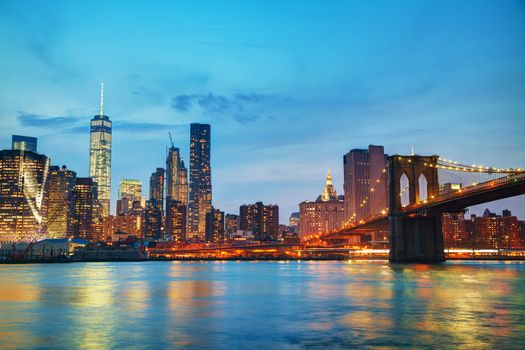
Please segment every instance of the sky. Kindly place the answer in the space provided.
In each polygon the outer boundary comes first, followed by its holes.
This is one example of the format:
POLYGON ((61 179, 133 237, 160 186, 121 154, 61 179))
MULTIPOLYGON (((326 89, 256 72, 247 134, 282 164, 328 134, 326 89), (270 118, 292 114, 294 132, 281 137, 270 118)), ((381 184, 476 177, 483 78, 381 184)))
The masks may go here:
MULTIPOLYGON (((280 222, 285 223, 301 201, 314 200, 322 192, 327 170, 331 170, 337 192, 343 193, 343 155, 353 148, 365 148, 370 144, 384 145, 387 154, 409 154, 412 146, 418 155, 437 154, 463 163, 499 167, 525 167, 525 1, 500 0, 452 1, 234 1, 38 1, 0 1, 0 149, 9 149, 12 133, 38 137, 38 150, 51 158, 51 164, 66 165, 80 176, 88 176, 89 148, 89 121, 99 108, 100 81, 104 80, 105 112, 113 122, 112 183, 112 204, 114 209, 120 178, 142 179, 144 194, 148 194, 149 175, 158 167, 164 167, 169 130, 188 165, 190 122, 211 123, 213 206, 229 213, 237 213, 241 204, 261 201, 280 205, 280 222)), ((525 220, 525 195, 473 208, 471 212, 481 212, 486 206, 497 211, 508 208, 525 220)))

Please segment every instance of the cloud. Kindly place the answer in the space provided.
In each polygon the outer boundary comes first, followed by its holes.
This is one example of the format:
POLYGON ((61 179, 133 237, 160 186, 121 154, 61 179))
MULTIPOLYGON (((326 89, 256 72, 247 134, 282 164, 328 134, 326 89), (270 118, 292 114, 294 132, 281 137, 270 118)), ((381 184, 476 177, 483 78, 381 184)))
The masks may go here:
POLYGON ((272 109, 271 104, 277 100, 273 96, 257 94, 252 92, 246 93, 236 93, 229 96, 210 93, 204 94, 184 94, 173 97, 171 101, 171 107, 180 112, 188 112, 191 108, 196 107, 200 108, 205 115, 212 116, 225 116, 230 117, 242 124, 252 123, 265 115, 266 109, 272 109))
POLYGON ((41 115, 28 113, 21 111, 17 118, 22 126, 31 127, 50 128, 65 127, 70 126, 76 123, 80 118, 69 116, 53 117, 49 117, 41 115))
POLYGON ((194 98, 194 95, 180 95, 175 97, 174 97, 171 102, 171 107, 179 111, 184 112, 188 111, 191 107, 193 98, 194 98))

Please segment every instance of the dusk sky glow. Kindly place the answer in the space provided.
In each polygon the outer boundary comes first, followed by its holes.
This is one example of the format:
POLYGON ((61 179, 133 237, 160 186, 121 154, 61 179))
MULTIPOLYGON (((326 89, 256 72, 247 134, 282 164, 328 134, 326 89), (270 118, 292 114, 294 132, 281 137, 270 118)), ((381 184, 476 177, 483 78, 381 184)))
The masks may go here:
MULTIPOLYGON (((89 154, 89 121, 99 110, 99 81, 105 81, 105 113, 113 120, 112 205, 114 209, 120 178, 139 179, 143 181, 143 194, 147 196, 149 175, 158 167, 164 167, 170 131, 186 162, 189 157, 189 123, 211 123, 213 205, 228 213, 238 213, 240 204, 260 202, 279 204, 282 224, 303 200, 314 200, 322 191, 327 170, 331 170, 337 192, 343 193, 343 154, 354 148, 365 148, 370 144, 384 144, 386 154, 410 154, 412 144, 417 154, 435 154, 465 163, 506 168, 525 168, 525 1, 167 1, 153 4, 147 1, 22 1, 0 1, 0 147, 9 149, 12 134, 38 137, 38 150, 51 158, 51 164, 66 165, 80 176, 88 176, 89 154)), ((475 209, 488 208, 499 211, 507 207, 523 220, 525 216, 525 195, 475 209)))

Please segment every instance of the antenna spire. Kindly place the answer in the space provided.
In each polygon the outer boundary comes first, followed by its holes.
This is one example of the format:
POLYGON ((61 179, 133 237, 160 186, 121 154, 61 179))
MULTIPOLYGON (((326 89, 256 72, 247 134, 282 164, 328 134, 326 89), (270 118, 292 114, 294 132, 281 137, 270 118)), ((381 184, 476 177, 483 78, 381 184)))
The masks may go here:
POLYGON ((414 150, 414 148, 412 144, 411 147, 411 155, 414 156, 415 155, 414 150))
POLYGON ((101 81, 101 88, 100 105, 100 116, 104 115, 104 83, 105 82, 101 81))

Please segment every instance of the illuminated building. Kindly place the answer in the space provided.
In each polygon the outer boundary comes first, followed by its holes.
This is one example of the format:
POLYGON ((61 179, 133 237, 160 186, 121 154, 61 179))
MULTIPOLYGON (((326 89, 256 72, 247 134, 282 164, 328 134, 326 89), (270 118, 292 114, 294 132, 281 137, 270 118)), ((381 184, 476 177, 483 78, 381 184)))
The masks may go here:
POLYGON ((48 183, 49 159, 45 156, 30 151, 16 150, 1 150, 0 155, 0 241, 27 241, 41 237, 45 238, 47 229, 48 183))
POLYGON ((289 219, 289 226, 293 228, 297 228, 299 224, 300 220, 300 213, 298 212, 292 212, 289 219))
POLYGON ((387 155, 385 155, 383 146, 377 146, 371 145, 366 149, 353 149, 344 156, 344 175, 345 221, 350 223, 371 217, 380 213, 388 207, 387 184, 388 180, 386 176, 387 155))
POLYGON ((205 232, 206 242, 220 242, 224 240, 224 212, 219 210, 213 208, 207 213, 205 218, 206 224, 205 232))
POLYGON ((185 242, 187 237, 187 207, 184 203, 175 200, 167 199, 166 202, 166 213, 165 234, 170 237, 177 242, 185 242))
POLYGON ((151 174, 150 178, 149 197, 150 205, 153 205, 159 208, 162 214, 164 199, 164 174, 165 172, 163 168, 157 168, 155 172, 151 174))
POLYGON ((144 212, 144 217, 143 230, 144 230, 143 237, 150 239, 160 239, 162 236, 162 207, 159 207, 155 201, 153 203, 151 200, 146 202, 146 206, 144 212))
POLYGON ((505 211, 505 216, 501 216, 491 213, 487 208, 481 218, 475 215, 471 215, 472 227, 472 234, 474 243, 477 248, 508 248, 519 247, 521 244, 519 236, 519 225, 517 217, 511 215, 510 211, 505 211))
POLYGON ((18 135, 12 135, 12 150, 22 150, 26 151, 37 152, 37 138, 33 137, 24 136, 18 135))
POLYGON ((103 218, 103 236, 107 238, 112 241, 115 241, 115 234, 119 232, 121 233, 124 232, 129 236, 133 236, 138 238, 142 238, 143 233, 142 218, 141 216, 133 215, 110 215, 110 216, 103 218))
POLYGON ((467 233, 467 229, 466 224, 464 218, 464 213, 444 213, 442 217, 442 231, 444 240, 444 244, 446 248, 451 248, 463 246, 468 244, 469 239, 467 233))
POLYGON ((188 221, 188 230, 191 236, 201 240, 205 240, 205 221, 206 213, 211 210, 212 196, 211 169, 210 159, 211 135, 211 128, 209 124, 202 124, 192 123, 190 127, 190 167, 189 190, 188 221))
POLYGON ((226 234, 228 238, 233 238, 239 227, 239 216, 234 214, 226 214, 225 217, 225 234, 226 234))
POLYGON ((187 171, 184 162, 180 156, 180 149, 173 146, 169 148, 166 163, 166 200, 170 199, 173 200, 178 201, 184 204, 188 204, 188 190, 187 171))
POLYGON ((74 200, 74 209, 75 207, 74 218, 73 233, 75 238, 81 238, 92 241, 96 241, 100 239, 102 235, 100 228, 100 222, 101 208, 97 193, 98 187, 93 178, 89 177, 90 178, 77 178, 74 190, 75 199, 74 200))
POLYGON ((240 206, 240 230, 247 231, 251 231, 255 239, 260 240, 264 240, 271 239, 276 240, 279 236, 279 209, 277 205, 265 205, 261 202, 257 202, 254 204, 240 206))
POLYGON ((311 235, 318 235, 338 229, 342 227, 344 220, 344 200, 339 196, 333 186, 330 171, 328 171, 325 186, 322 193, 315 202, 306 201, 299 204, 300 210, 298 224, 298 233, 300 238, 304 238, 311 235))
POLYGON ((69 238, 74 236, 73 224, 75 211, 75 197, 74 190, 76 182, 76 172, 67 169, 66 166, 51 166, 49 172, 48 229, 48 238, 69 238))
POLYGON ((139 203, 140 207, 144 207, 144 201, 142 195, 142 182, 139 180, 125 179, 121 179, 119 186, 119 198, 117 201, 117 215, 127 214, 133 207, 135 203, 139 203))
POLYGON ((104 115, 103 96, 103 82, 101 85, 101 93, 100 112, 91 119, 90 140, 90 153, 89 174, 96 182, 98 186, 98 198, 101 204, 102 216, 105 217, 109 215, 110 211, 111 174, 111 157, 112 135, 112 124, 108 116, 104 115))

